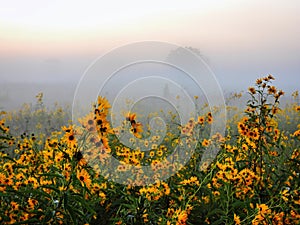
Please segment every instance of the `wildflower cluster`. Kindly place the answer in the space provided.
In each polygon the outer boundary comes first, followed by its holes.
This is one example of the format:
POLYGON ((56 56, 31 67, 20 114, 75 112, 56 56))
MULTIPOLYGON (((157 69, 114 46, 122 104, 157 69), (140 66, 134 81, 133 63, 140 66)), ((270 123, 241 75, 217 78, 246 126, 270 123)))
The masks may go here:
MULTIPOLYGON (((5 151, 0 154, 0 187, 1 193, 0 200, 0 220, 1 224, 13 224, 18 223, 27 224, 31 223, 38 224, 64 224, 69 221, 75 224, 79 223, 83 224, 96 217, 96 213, 92 205, 103 205, 106 197, 103 191, 105 188, 102 183, 97 183, 95 175, 87 167, 82 158, 78 157, 79 154, 77 141, 75 137, 75 131, 73 127, 68 127, 63 127, 63 131, 53 133, 44 143, 34 135, 22 134, 20 138, 16 138, 15 143, 11 146, 15 147, 13 159, 5 151)), ((7 136, 8 128, 1 130, 1 149, 6 148, 6 140, 12 140, 7 136)))
MULTIPOLYGON (((219 134, 210 135, 210 126, 214 121, 214 111, 201 114, 189 119, 185 124, 178 124, 174 115, 166 114, 169 118, 164 137, 156 132, 151 136, 148 126, 139 122, 140 114, 133 112, 125 113, 123 122, 118 128, 111 125, 110 104, 105 97, 99 97, 91 112, 79 120, 80 126, 65 125, 54 131, 35 134, 29 133, 27 128, 19 135, 10 135, 10 128, 5 125, 5 118, 11 122, 16 114, 0 114, 0 224, 7 224, 163 224, 174 225, 197 224, 300 224, 300 186, 299 182, 300 142, 300 124, 298 94, 294 93, 295 102, 283 109, 279 109, 281 97, 284 93, 271 84, 275 78, 270 75, 257 80, 255 86, 248 89, 249 98, 246 109, 241 116, 232 116, 225 137, 219 134), (204 152, 217 147, 221 148, 215 160, 200 163, 204 152), (114 172, 117 179, 126 179, 126 184, 113 183, 111 176, 112 157, 119 161, 114 172), (146 186, 144 180, 149 179, 149 170, 156 181, 146 186), (181 162, 178 158, 187 156, 193 148, 189 161, 181 162), (173 176, 161 179, 169 173, 173 176), (293 119, 293 124, 284 123, 293 119), (174 148, 180 153, 174 155, 174 148), (125 136, 127 143, 121 141, 125 136)), ((47 115, 42 106, 42 95, 37 95, 38 105, 43 108, 43 115, 47 115)))

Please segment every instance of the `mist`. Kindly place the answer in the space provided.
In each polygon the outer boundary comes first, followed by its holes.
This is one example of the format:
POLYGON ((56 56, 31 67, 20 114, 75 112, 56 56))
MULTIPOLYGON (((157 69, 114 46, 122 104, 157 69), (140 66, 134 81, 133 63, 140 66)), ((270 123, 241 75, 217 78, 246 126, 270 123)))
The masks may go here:
MULTIPOLYGON (((24 103, 34 103, 36 94, 43 91, 45 103, 52 105, 55 101, 64 104, 72 104, 77 85, 87 69, 96 59, 116 48, 138 41, 153 40, 174 43, 180 46, 198 49, 202 58, 215 75, 224 93, 244 91, 258 78, 271 74, 276 78, 274 85, 288 93, 300 89, 300 12, 300 1, 287 2, 282 0, 276 1, 245 1, 241 4, 235 1, 194 1, 188 4, 179 1, 165 2, 157 2, 160 7, 156 7, 155 3, 146 5, 135 2, 128 2, 118 6, 113 3, 101 4, 95 1, 89 5, 82 3, 72 3, 70 9, 70 2, 47 2, 47 7, 37 1, 31 0, 23 4, 13 1, 4 3, 0 10, 0 107, 5 110, 16 109, 24 103)), ((171 80, 173 75, 169 74, 171 80)))

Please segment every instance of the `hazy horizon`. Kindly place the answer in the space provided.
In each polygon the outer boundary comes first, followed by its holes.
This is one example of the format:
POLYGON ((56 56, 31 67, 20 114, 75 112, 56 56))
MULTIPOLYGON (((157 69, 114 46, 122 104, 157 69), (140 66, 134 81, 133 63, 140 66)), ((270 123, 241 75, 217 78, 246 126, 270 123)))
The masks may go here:
POLYGON ((68 94, 58 99, 52 99, 59 101, 73 94, 77 84, 87 68, 96 58, 118 47, 134 42, 148 40, 154 40, 172 43, 185 47, 192 47, 199 50, 205 61, 212 70, 224 92, 237 91, 243 91, 259 77, 271 74, 276 78, 274 85, 290 93, 300 88, 300 1, 292 0, 287 2, 282 0, 274 1, 243 0, 239 1, 228 0, 222 1, 160 1, 144 2, 128 0, 124 2, 114 1, 106 2, 92 1, 88 3, 81 1, 43 1, 31 0, 24 2, 14 0, 1 2, 0 13, 0 71, 1 87, 0 100, 3 96, 10 95, 10 101, 26 101, 33 98, 32 94, 48 84, 50 89, 55 86, 57 90, 43 91, 49 94, 48 98, 55 98, 60 95, 68 94), (24 84, 24 88, 17 93, 24 93, 18 97, 14 93, 12 84, 24 84), (36 84, 35 88, 27 84, 36 84))

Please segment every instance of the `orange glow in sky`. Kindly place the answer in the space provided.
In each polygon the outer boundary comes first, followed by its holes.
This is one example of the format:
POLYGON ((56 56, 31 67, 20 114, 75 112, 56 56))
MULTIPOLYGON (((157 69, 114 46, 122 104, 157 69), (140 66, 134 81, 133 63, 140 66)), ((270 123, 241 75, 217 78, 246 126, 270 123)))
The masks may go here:
POLYGON ((28 0, 24 1, 11 0, 1 2, 0 7, 0 75, 4 80, 29 81, 51 76, 53 80, 62 79, 69 80, 65 77, 78 78, 91 61, 114 48, 133 42, 148 40, 153 40, 169 42, 182 46, 189 46, 199 49, 222 82, 231 84, 229 77, 243 80, 243 76, 251 76, 256 77, 266 73, 277 73, 290 83, 296 84, 295 79, 299 80, 300 36, 300 0, 267 0, 263 1, 257 0, 163 0, 143 1, 133 0, 119 1, 115 0, 107 1, 92 0, 88 1, 77 0, 53 1, 28 0))
POLYGON ((138 1, 44 1, 28 0, 30 1, 10 1, 2 4, 0 10, 1 50, 5 52, 10 53, 24 52, 31 53, 35 52, 70 51, 88 50, 112 46, 132 40, 158 38, 167 39, 172 37, 165 32, 175 26, 181 27, 187 24, 189 17, 194 15, 199 12, 207 10, 211 7, 212 3, 207 2, 195 1, 190 2, 191 4, 180 1, 148 1, 150 2, 138 1))
POLYGON ((0 14, 0 47, 2 54, 29 54, 40 53, 63 54, 105 50, 130 42, 150 39, 173 42, 185 45, 208 46, 221 49, 230 46, 235 49, 248 45, 250 48, 261 45, 266 46, 284 42, 289 46, 300 39, 299 28, 300 17, 299 13, 300 5, 299 1, 292 1, 288 3, 284 1, 235 1, 231 0, 221 1, 216 0, 208 1, 199 0, 191 1, 168 0, 164 1, 138 1, 134 0, 124 1, 41 1, 35 0, 21 1, 14 0, 1 3, 0 14))

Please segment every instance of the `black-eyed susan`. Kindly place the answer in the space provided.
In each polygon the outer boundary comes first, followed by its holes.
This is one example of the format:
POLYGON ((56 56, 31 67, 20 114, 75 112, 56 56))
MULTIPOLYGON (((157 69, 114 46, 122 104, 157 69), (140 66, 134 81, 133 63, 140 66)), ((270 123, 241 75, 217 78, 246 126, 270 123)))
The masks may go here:
POLYGON ((137 114, 128 112, 126 118, 126 120, 130 122, 131 124, 135 124, 136 122, 136 115, 137 114))
POLYGON ((111 128, 110 124, 107 120, 103 118, 101 121, 102 121, 101 124, 102 125, 97 125, 97 129, 98 133, 101 137, 107 136, 107 135, 112 133, 114 131, 111 128))
POLYGON ((256 91, 254 87, 249 87, 248 90, 250 93, 254 95, 255 93, 256 95, 256 91))
POLYGON ((210 161, 206 160, 208 161, 203 162, 200 167, 200 169, 199 167, 200 171, 207 172, 210 165, 210 161))
POLYGON ((30 209, 34 209, 37 204, 38 204, 38 200, 31 198, 29 198, 28 201, 28 206, 30 209))
POLYGON ((62 152, 58 152, 55 156, 55 162, 59 163, 60 162, 64 159, 64 153, 62 152))
POLYGON ((276 86, 270 86, 268 89, 268 93, 270 94, 274 94, 275 95, 277 91, 275 87, 276 86))
POLYGON ((163 151, 160 149, 158 149, 156 154, 157 154, 158 157, 161 157, 163 155, 163 151))
POLYGON ((69 145, 67 146, 75 147, 75 146, 77 142, 75 136, 74 130, 72 126, 67 127, 65 126, 61 128, 65 131, 64 138, 65 142, 69 145))
POLYGON ((267 77, 263 77, 262 79, 267 82, 269 81, 269 78, 267 77))
POLYGON ((149 155, 150 157, 154 157, 155 155, 155 151, 150 151, 149 155))
POLYGON ((257 128, 256 128, 249 130, 247 134, 248 137, 254 139, 254 140, 258 140, 259 138, 259 132, 257 128))
POLYGON ((111 108, 109 101, 104 97, 99 96, 97 102, 98 106, 97 104, 97 109, 101 112, 105 113, 106 115, 108 112, 109 108, 111 108))
POLYGON ((207 115, 206 122, 207 120, 208 124, 211 124, 213 121, 213 117, 211 112, 210 111, 207 115))
POLYGON ((86 170, 82 168, 82 169, 77 171, 77 177, 79 181, 80 181, 82 186, 86 186, 86 187, 90 188, 92 181, 90 175, 86 170))
POLYGON ((202 141, 202 146, 205 147, 209 146, 210 142, 209 140, 205 139, 202 141))
POLYGON ((270 80, 275 80, 275 79, 270 73, 268 76, 269 81, 270 80))
POLYGON ((238 128, 239 132, 240 133, 246 130, 247 129, 245 124, 243 122, 239 122, 238 124, 238 128))
POLYGON ((256 80, 256 84, 259 85, 262 83, 262 79, 260 78, 256 80))
POLYGON ((247 151, 249 148, 247 144, 243 143, 242 145, 242 149, 243 151, 247 151))
POLYGON ((66 134, 66 139, 68 144, 74 146, 75 143, 76 145, 76 141, 75 136, 73 132, 69 133, 66 134))
POLYGON ((197 120, 197 123, 201 125, 203 125, 205 121, 205 120, 204 116, 199 116, 197 120))
POLYGON ((64 131, 67 133, 71 132, 72 130, 72 126, 68 126, 67 128, 67 126, 63 126, 62 129, 64 131))
POLYGON ((117 170, 118 171, 123 172, 127 170, 127 168, 125 164, 120 164, 122 165, 118 165, 117 170))
POLYGON ((140 138, 142 137, 141 133, 143 132, 142 124, 138 122, 136 123, 132 123, 132 126, 130 130, 136 138, 140 138))
POLYGON ((273 96, 277 99, 280 99, 278 98, 282 96, 286 93, 284 91, 280 90, 279 90, 277 94, 276 94, 273 96))
POLYGON ((19 204, 17 202, 13 201, 11 203, 11 207, 13 211, 17 211, 19 208, 19 204))
POLYGON ((258 213, 263 216, 271 213, 271 209, 269 209, 268 205, 264 204, 257 204, 256 207, 259 211, 258 213))
POLYGON ((96 126, 95 117, 93 113, 91 111, 90 113, 85 116, 85 117, 78 119, 78 120, 82 127, 86 130, 90 132, 96 131, 96 126))
POLYGON ((5 177, 3 181, 2 179, 2 184, 9 186, 12 186, 14 184, 13 179, 13 177, 11 176, 7 177, 5 177))
POLYGON ((175 214, 177 214, 177 220, 176 224, 181 225, 187 224, 186 223, 186 222, 188 219, 188 215, 187 211, 179 209, 180 210, 177 210, 176 209, 175 214))
POLYGON ((147 140, 144 141, 144 145, 147 149, 149 145, 149 141, 147 140))
POLYGON ((128 112, 126 116, 126 121, 129 121, 131 125, 131 126, 130 130, 133 135, 138 138, 141 138, 141 132, 143 132, 142 124, 136 121, 136 114, 134 113, 128 112))
POLYGON ((158 145, 156 144, 152 144, 151 147, 153 149, 157 149, 158 147, 158 145))

